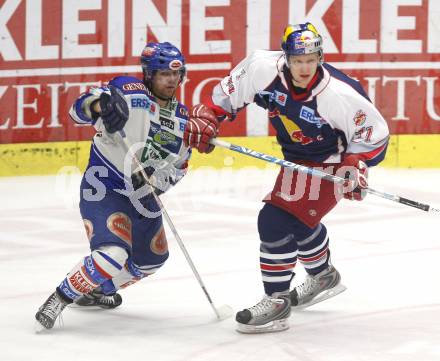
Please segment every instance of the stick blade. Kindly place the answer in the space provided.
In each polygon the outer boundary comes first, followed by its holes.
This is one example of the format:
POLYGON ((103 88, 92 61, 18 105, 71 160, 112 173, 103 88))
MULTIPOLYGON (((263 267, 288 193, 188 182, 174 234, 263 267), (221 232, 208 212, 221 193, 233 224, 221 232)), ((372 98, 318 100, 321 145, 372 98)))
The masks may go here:
POLYGON ((215 308, 217 309, 218 317, 217 316, 218 321, 222 321, 226 319, 231 317, 234 313, 234 311, 231 306, 225 304, 215 308))

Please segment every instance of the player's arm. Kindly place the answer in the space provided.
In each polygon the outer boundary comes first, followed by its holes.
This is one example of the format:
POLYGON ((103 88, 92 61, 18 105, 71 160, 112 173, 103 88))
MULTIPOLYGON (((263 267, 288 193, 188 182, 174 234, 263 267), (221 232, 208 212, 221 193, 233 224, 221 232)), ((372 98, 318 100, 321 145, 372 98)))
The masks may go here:
POLYGON ((73 121, 78 124, 87 124, 94 125, 99 117, 100 110, 99 108, 99 113, 95 111, 97 103, 99 105, 99 99, 102 93, 108 90, 106 87, 95 87, 84 93, 79 96, 73 104, 69 111, 69 114, 73 121))
MULTIPOLYGON (((188 168, 188 163, 191 156, 191 148, 184 148, 181 155, 169 154, 167 158, 163 160, 147 160, 144 165, 144 170, 148 178, 148 187, 152 185, 155 195, 161 195, 173 187, 187 174, 188 168)), ((142 174, 141 170, 136 170, 132 175, 131 179, 134 190, 136 190, 147 185, 147 182, 142 174)))
POLYGON ((242 61, 231 71, 229 75, 222 80, 214 88, 212 94, 201 103, 193 107, 190 113, 190 117, 185 130, 184 141, 186 145, 196 148, 199 152, 206 153, 210 152, 215 148, 208 142, 218 135, 220 124, 224 119, 233 120, 238 112, 248 104, 254 102, 256 95, 273 81, 277 74, 276 67, 273 63, 278 59, 268 52, 261 51, 254 53, 242 61))
POLYGON ((389 131, 386 121, 374 105, 368 100, 357 93, 349 94, 345 98, 337 97, 332 99, 330 115, 332 126, 343 131, 347 142, 346 151, 342 154, 340 174, 348 180, 354 181, 354 187, 349 187, 345 188, 344 197, 351 200, 361 200, 365 198, 368 185, 368 168, 376 165, 384 159, 389 139, 389 131))
POLYGON ((102 125, 108 133, 114 133, 122 129, 127 121, 129 116, 129 109, 122 91, 110 83, 107 87, 93 88, 88 92, 81 95, 75 102, 70 109, 69 114, 74 121, 79 124, 91 124, 98 130, 102 130, 102 125))

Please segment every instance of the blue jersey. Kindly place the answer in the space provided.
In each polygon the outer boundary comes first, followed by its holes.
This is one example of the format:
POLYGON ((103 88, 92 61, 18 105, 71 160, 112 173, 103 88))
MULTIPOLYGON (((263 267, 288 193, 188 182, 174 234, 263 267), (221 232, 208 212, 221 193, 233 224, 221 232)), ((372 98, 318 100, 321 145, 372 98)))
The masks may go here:
POLYGON ((235 114, 248 104, 253 102, 268 110, 269 119, 276 131, 276 136, 286 160, 293 161, 305 160, 320 163, 339 163, 345 153, 355 153, 365 160, 368 165, 372 166, 383 160, 388 142, 389 134, 387 123, 372 103, 358 82, 326 63, 320 66, 309 86, 304 92, 297 92, 293 87, 290 72, 285 64, 284 54, 279 51, 260 51, 255 52, 241 62, 214 88, 210 105, 216 112, 234 118, 235 114))
MULTIPOLYGON (((185 146, 182 140, 184 128, 188 118, 188 111, 185 106, 173 99, 167 108, 161 108, 141 80, 133 77, 119 76, 111 80, 109 84, 119 88, 123 93, 129 109, 129 118, 124 128, 127 137, 133 146, 133 150, 145 168, 151 167, 161 172, 161 177, 171 179, 171 186, 183 177, 187 169, 187 163, 191 154, 191 149, 185 146)), ((70 111, 70 115, 74 121, 80 124, 91 124, 96 128, 97 132, 93 139, 90 155, 89 166, 101 167, 104 171, 98 175, 99 180, 109 189, 126 189, 127 181, 131 182, 132 175, 139 171, 133 163, 131 157, 126 151, 118 133, 111 134, 106 131, 101 118, 94 119, 91 114, 90 105, 104 92, 110 92, 107 87, 94 88, 80 96, 73 105, 70 111)))

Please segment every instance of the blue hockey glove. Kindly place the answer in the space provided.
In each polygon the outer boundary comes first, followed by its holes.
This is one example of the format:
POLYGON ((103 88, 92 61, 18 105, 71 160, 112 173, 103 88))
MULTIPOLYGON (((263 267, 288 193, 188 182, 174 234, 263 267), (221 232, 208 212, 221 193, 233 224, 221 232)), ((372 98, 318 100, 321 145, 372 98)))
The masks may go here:
POLYGON ((129 116, 129 110, 124 96, 121 90, 109 84, 109 88, 111 93, 112 94, 102 93, 99 99, 99 103, 101 108, 101 112, 100 115, 103 120, 103 123, 108 133, 114 133, 124 128, 129 116))

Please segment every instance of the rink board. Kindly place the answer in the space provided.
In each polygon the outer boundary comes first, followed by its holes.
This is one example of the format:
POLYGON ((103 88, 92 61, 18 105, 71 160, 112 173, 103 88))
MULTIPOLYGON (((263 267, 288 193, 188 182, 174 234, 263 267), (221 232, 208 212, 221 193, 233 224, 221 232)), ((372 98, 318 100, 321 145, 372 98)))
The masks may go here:
MULTIPOLYGON (((46 175, 69 171, 84 170, 87 164, 90 146, 90 141, 73 141, 69 142, 30 143, 10 144, 0 144, 0 176, 33 175, 46 175)), ((380 166, 389 167, 412 168, 440 168, 440 135, 396 135, 391 137, 385 161, 380 166)), ((261 168, 274 167, 274 165, 224 149, 217 149, 209 155, 202 155, 195 151, 191 162, 192 168, 209 167, 217 169, 228 167, 235 169, 246 167, 256 167, 261 168)), ((270 155, 281 157, 280 149, 274 137, 231 137, 224 139, 232 143, 245 146, 270 155)))

